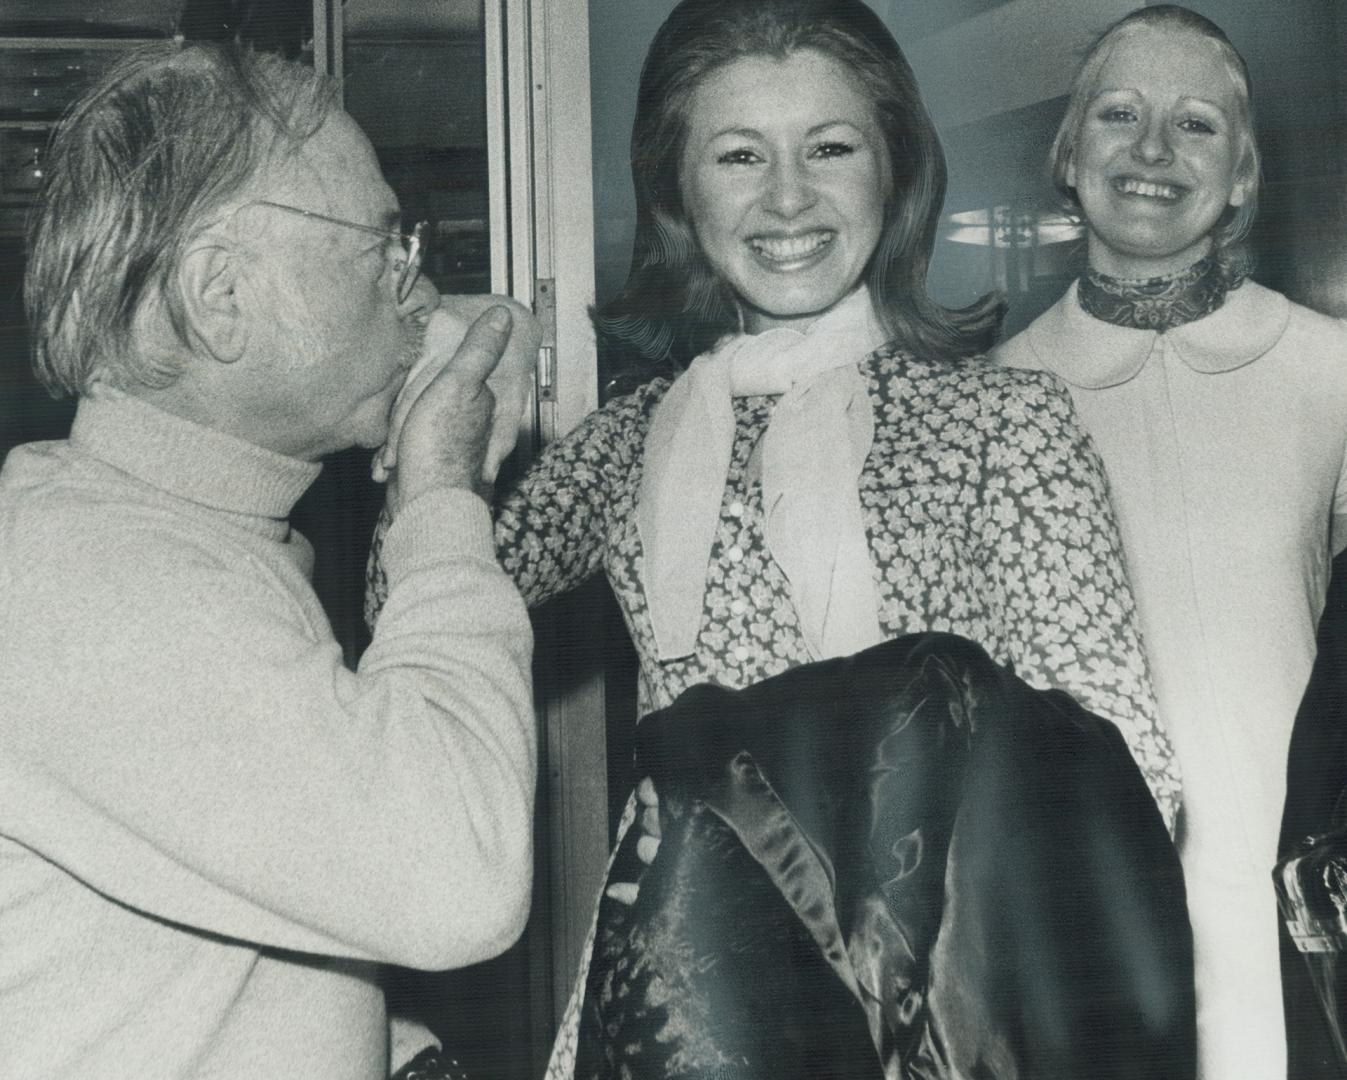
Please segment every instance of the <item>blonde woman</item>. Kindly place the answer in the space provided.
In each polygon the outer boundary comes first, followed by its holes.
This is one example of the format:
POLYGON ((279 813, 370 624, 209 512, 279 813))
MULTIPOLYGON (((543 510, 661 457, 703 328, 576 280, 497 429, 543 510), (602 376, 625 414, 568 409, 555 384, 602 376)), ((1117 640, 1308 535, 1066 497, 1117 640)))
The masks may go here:
POLYGON ((1050 371, 1063 379, 1107 469, 1164 722, 1177 750, 1185 788, 1179 835, 1195 938, 1201 1075, 1207 1080, 1274 1080, 1287 1074, 1276 911, 1270 875, 1276 856, 1291 727, 1310 671, 1331 556, 1346 543, 1347 328, 1247 279, 1231 246, 1246 234, 1255 213, 1259 175, 1247 68, 1221 29, 1182 6, 1140 8, 1105 31, 1084 60, 1050 156, 1056 183, 1088 228, 1088 270, 1055 306, 996 352, 1007 366, 1050 371))

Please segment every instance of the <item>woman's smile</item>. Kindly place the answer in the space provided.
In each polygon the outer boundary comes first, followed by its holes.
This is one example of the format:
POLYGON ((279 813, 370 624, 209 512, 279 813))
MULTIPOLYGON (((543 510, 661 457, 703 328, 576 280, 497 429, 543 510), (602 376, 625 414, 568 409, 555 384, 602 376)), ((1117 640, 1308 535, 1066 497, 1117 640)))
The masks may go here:
POLYGON ((1177 272, 1203 256, 1210 249, 1212 232, 1230 207, 1242 204, 1255 180, 1241 127, 1238 89, 1217 46, 1191 31, 1165 32, 1140 27, 1119 39, 1111 48, 1090 97, 1066 173, 1089 227, 1089 260, 1093 268, 1123 278, 1143 278, 1177 272))
POLYGON ((734 60, 705 77, 692 95, 687 118, 688 133, 680 168, 680 183, 686 211, 702 252, 718 278, 733 291, 742 309, 744 327, 751 332, 788 324, 808 324, 854 291, 865 272, 880 237, 890 182, 887 146, 873 105, 848 67, 821 53, 805 49, 784 57, 752 56, 734 60))
POLYGON ((746 242, 763 265, 770 269, 781 272, 787 272, 813 265, 826 257, 837 234, 833 229, 815 229, 803 233, 785 234, 763 234, 750 237, 746 242))
POLYGON ((1146 200, 1152 200, 1169 204, 1178 202, 1187 192, 1187 187, 1170 183, 1146 180, 1130 176, 1124 176, 1113 179, 1112 184, 1115 191, 1121 196, 1133 196, 1146 200))

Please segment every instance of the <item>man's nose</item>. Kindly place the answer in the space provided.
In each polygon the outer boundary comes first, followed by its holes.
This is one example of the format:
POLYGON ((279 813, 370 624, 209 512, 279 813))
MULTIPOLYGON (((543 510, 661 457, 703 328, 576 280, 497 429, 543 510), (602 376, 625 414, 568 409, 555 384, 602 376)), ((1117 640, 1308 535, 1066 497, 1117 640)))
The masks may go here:
POLYGON ((419 274, 412 288, 399 305, 399 317, 408 318, 424 323, 440 305, 440 295, 433 282, 424 274, 419 274))

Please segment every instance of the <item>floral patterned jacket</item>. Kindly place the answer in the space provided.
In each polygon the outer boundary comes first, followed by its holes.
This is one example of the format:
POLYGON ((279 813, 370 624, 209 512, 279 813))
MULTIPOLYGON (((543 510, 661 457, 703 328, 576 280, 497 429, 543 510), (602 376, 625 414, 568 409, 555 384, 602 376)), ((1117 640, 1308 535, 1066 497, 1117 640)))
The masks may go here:
MULTIPOLYGON (((882 627, 890 637, 930 629, 972 638, 1036 688, 1060 688, 1119 727, 1173 830, 1180 782, 1169 740, 1161 729, 1101 463, 1076 420, 1066 390, 1054 376, 996 367, 986 361, 926 362, 887 345, 861 362, 875 413, 875 440, 860 481, 860 495, 874 565, 882 627)), ((532 606, 604 571, 615 593, 641 660, 640 713, 668 705, 689 685, 708 681, 739 689, 809 660, 784 577, 765 549, 760 491, 750 459, 771 417, 775 397, 735 398, 737 429, 718 529, 707 572, 703 619, 695 655, 666 663, 657 660, 642 591, 642 557, 634 510, 641 484, 642 447, 652 412, 670 383, 662 378, 599 409, 547 451, 498 507, 496 534, 500 560, 532 606)), ((367 616, 374 621, 385 594, 378 556, 382 525, 371 556, 367 616)))

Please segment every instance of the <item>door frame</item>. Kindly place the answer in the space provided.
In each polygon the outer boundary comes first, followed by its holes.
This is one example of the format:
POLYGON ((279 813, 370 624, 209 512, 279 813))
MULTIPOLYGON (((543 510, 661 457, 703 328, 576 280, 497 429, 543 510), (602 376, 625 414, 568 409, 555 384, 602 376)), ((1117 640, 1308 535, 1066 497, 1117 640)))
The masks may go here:
MULTIPOLYGON (((532 408, 520 436, 525 454, 532 454, 566 433, 598 405, 598 370, 589 308, 594 302, 594 220, 592 190, 588 0, 482 0, 485 55, 491 287, 533 308, 544 325, 532 408)), ((535 1056, 544 1059, 567 1002, 608 858, 607 746, 601 640, 585 610, 593 602, 584 593, 575 604, 552 605, 534 619, 537 642, 535 667, 540 769, 534 901, 528 928, 531 1008, 535 1056), (561 678, 563 665, 578 674, 561 678)), ((342 77, 344 0, 313 0, 314 62, 319 71, 342 77)))

